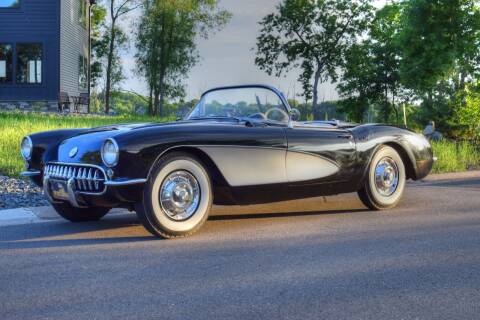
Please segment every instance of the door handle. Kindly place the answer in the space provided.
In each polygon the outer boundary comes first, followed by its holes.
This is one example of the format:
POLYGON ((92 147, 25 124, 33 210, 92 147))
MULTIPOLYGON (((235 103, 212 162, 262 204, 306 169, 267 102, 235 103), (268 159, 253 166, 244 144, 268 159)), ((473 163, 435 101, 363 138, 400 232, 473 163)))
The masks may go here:
POLYGON ((348 134, 344 134, 336 136, 339 138, 346 139, 351 139, 352 137, 352 135, 348 134))

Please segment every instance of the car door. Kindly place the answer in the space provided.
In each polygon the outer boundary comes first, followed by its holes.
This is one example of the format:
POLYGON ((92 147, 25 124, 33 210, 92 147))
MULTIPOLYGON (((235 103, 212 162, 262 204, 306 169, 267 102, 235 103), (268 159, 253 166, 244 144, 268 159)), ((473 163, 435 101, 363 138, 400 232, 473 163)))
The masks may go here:
MULTIPOLYGON (((341 184, 349 181, 349 180, 355 172, 356 152, 354 137, 348 130, 341 129, 325 124, 312 125, 292 122, 294 123, 286 130, 287 142, 287 147, 286 168, 288 181, 293 190, 302 185, 326 185, 326 189, 334 189, 335 183, 341 184)), ((321 187, 318 192, 322 194, 321 187)))

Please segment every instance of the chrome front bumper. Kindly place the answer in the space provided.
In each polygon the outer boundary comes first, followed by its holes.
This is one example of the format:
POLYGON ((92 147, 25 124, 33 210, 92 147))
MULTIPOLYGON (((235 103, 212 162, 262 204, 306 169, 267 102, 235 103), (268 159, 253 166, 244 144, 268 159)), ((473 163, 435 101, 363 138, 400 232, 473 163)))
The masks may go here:
MULTIPOLYGON (((101 196, 105 194, 108 188, 112 188, 125 186, 138 185, 146 183, 147 179, 128 179, 112 180, 108 179, 107 175, 103 175, 104 179, 100 182, 104 187, 99 189, 93 188, 94 184, 99 181, 99 176, 80 170, 68 170, 73 167, 85 167, 104 171, 101 167, 90 165, 86 165, 63 163, 51 163, 46 166, 48 168, 43 175, 43 187, 44 193, 50 203, 61 203, 62 201, 55 199, 52 195, 50 183, 52 180, 64 182, 67 190, 68 198, 68 202, 73 206, 79 208, 86 207, 82 204, 83 200, 81 198, 82 195, 93 196, 101 196), (53 165, 55 169, 51 169, 53 165)), ((26 171, 21 173, 21 176, 30 177, 40 176, 42 173, 39 171, 32 171, 26 171)))
MULTIPOLYGON (((147 179, 141 179, 123 180, 119 181, 109 180, 104 183, 105 187, 106 187, 104 192, 97 194, 76 191, 75 188, 76 184, 74 179, 70 178, 66 184, 68 196, 68 200, 71 205, 78 208, 82 208, 87 207, 80 203, 79 195, 86 195, 101 196, 106 193, 106 190, 111 187, 116 187, 136 185, 142 184, 146 183, 147 179)), ((48 200, 52 203, 61 203, 61 201, 54 199, 51 194, 50 185, 50 177, 46 176, 43 180, 43 187, 44 193, 48 200)))

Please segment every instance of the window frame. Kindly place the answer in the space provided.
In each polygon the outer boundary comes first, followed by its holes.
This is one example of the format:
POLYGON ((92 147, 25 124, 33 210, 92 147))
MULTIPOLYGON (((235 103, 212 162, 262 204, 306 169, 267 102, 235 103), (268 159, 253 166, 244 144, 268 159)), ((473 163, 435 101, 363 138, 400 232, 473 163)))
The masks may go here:
POLYGON ((79 6, 77 14, 78 22, 79 25, 86 30, 88 29, 89 9, 89 1, 85 0, 76 0, 79 6), (82 3, 84 7, 82 11, 82 3))
POLYGON ((79 54, 78 74, 78 88, 80 92, 86 92, 88 89, 89 70, 88 68, 89 62, 87 57, 81 54, 79 54), (85 68, 84 72, 85 78, 85 87, 82 87, 80 80, 81 74, 82 76, 81 69, 81 64, 83 64, 83 68, 85 68))
POLYGON ((19 42, 15 43, 15 61, 14 59, 15 65, 14 71, 15 73, 15 84, 19 86, 43 86, 45 82, 45 72, 44 74, 45 68, 45 46, 43 42, 19 42), (40 45, 41 47, 41 70, 40 68, 41 76, 41 81, 37 83, 22 82, 18 81, 19 70, 18 69, 19 65, 18 52, 19 52, 18 47, 20 45, 40 45))
POLYGON ((11 48, 11 72, 11 81, 7 82, 0 82, 0 86, 3 86, 12 85, 16 83, 15 75, 16 77, 15 68, 16 64, 15 63, 15 43, 9 42, 1 42, 0 45, 9 45, 11 48))

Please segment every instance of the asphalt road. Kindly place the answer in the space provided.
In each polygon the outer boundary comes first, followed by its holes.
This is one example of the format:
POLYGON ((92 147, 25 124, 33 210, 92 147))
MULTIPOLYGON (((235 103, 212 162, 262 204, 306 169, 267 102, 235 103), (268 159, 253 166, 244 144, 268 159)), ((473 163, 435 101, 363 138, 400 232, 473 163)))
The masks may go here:
POLYGON ((0 319, 304 319, 480 319, 480 178, 474 179, 409 184, 403 201, 397 209, 387 212, 366 211, 354 195, 273 204, 268 206, 243 208, 218 208, 203 230, 192 238, 172 241, 155 240, 140 227, 134 215, 112 216, 98 223, 75 225, 61 221, 0 228, 0 319))

